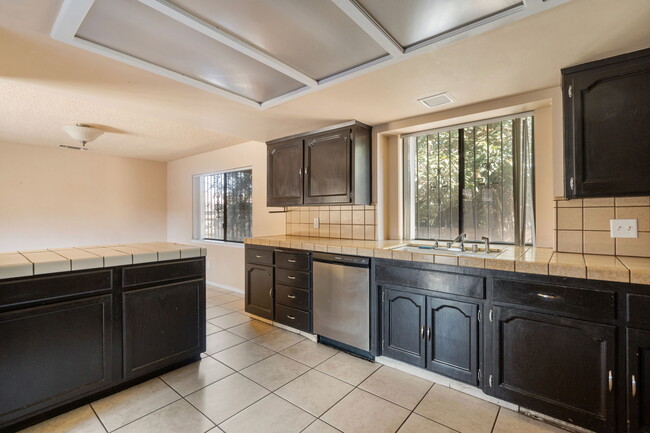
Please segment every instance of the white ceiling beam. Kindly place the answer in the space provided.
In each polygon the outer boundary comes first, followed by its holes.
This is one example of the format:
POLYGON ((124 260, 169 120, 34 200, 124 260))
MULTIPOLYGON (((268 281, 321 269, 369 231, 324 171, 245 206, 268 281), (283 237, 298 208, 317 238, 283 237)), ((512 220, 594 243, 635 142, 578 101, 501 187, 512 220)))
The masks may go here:
POLYGON ((93 4, 95 0, 65 0, 59 12, 50 34, 52 38, 64 42, 68 42, 73 39, 77 31, 93 4))
POLYGON ((393 39, 387 31, 354 0, 330 0, 337 6, 366 33, 388 53, 394 57, 399 57, 404 53, 404 49, 393 39))
POLYGON ((137 0, 142 3, 163 14, 213 39, 284 74, 310 87, 316 87, 318 83, 316 80, 256 47, 206 22, 171 4, 164 0, 137 0))

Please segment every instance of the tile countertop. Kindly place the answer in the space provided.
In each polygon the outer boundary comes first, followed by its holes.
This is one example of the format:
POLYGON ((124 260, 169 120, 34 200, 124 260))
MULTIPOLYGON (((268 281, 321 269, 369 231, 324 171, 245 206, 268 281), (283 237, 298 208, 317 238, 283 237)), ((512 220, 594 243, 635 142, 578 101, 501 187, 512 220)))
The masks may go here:
POLYGON ((394 251, 393 248, 406 245, 408 241, 398 240, 370 241, 279 235, 244 239, 246 244, 270 246, 371 257, 482 268, 546 275, 550 275, 650 285, 650 258, 594 255, 556 252, 549 248, 518 247, 506 246, 502 252, 490 258, 452 255, 426 250, 420 253, 413 253, 405 251, 394 251))
POLYGON ((0 279, 20 277, 70 271, 136 264, 204 256, 207 249, 188 245, 164 242, 152 242, 119 245, 65 248, 46 250, 0 253, 0 279))

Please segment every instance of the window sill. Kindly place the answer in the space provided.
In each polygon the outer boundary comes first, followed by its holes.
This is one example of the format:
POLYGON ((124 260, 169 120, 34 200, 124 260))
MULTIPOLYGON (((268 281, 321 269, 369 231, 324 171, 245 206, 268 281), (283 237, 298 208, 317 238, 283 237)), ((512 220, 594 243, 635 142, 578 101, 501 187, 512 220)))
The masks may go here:
POLYGON ((202 240, 192 239, 191 242, 193 244, 205 245, 214 246, 221 246, 237 248, 244 248, 244 243, 230 242, 214 240, 202 240))

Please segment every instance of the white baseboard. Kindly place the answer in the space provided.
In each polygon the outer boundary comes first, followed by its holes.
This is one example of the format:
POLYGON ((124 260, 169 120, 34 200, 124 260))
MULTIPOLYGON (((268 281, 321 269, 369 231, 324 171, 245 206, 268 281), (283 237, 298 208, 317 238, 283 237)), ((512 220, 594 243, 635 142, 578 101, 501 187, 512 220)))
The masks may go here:
POLYGON ((246 293, 242 289, 235 287, 222 284, 209 281, 206 281, 206 285, 211 286, 222 289, 227 290, 238 293, 242 294, 246 293))

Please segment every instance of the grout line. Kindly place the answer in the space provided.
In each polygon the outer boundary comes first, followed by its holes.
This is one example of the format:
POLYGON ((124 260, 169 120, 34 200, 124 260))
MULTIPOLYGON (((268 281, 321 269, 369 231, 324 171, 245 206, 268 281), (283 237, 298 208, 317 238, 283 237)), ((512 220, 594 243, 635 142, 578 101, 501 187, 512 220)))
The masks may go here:
POLYGON ((100 423, 105 432, 108 432, 108 430, 99 416, 92 405, 92 402, 89 404, 88 405, 91 409, 100 423))
POLYGON ((491 431, 491 433, 494 433, 494 429, 496 428, 496 424, 498 419, 500 415, 501 409, 501 407, 499 406, 496 417, 495 417, 491 431))

